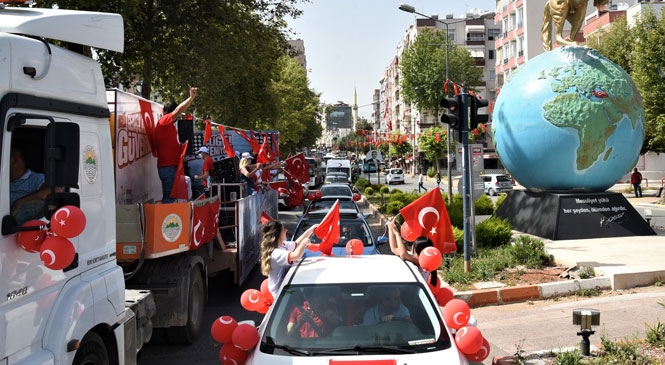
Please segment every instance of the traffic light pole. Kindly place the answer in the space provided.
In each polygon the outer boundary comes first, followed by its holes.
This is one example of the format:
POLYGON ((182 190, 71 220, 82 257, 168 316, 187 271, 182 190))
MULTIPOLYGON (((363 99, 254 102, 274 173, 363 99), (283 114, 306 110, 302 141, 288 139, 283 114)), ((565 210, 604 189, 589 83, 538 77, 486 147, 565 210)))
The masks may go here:
POLYGON ((463 174, 462 178, 463 188, 463 211, 464 219, 463 223, 464 237, 464 272, 467 273, 470 271, 470 250, 471 222, 470 218, 471 206, 471 180, 470 176, 471 162, 469 147, 469 137, 468 139, 469 127, 468 110, 469 100, 466 88, 462 88, 461 95, 462 104, 461 106, 460 137, 462 145, 462 166, 463 174))

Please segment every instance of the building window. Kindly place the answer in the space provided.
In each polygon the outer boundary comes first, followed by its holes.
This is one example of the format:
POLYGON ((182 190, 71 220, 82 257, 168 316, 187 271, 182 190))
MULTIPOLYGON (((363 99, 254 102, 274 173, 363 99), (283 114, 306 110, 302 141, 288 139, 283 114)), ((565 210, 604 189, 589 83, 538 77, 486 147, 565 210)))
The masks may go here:
POLYGON ((499 29, 493 28, 487 30, 488 38, 489 41, 494 40, 500 38, 501 32, 501 30, 499 29))
POLYGON ((492 60, 495 59, 495 50, 489 50, 488 53, 488 59, 492 60))

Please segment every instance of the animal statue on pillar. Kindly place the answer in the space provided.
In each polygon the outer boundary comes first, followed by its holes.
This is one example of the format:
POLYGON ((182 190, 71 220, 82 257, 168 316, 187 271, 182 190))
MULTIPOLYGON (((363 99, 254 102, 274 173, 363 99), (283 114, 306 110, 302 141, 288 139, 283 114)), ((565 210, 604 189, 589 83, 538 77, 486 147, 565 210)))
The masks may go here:
MULTIPOLYGON (((558 44, 563 45, 577 45, 574 39, 581 29, 583 24, 588 3, 588 0, 548 0, 545 6, 543 19, 542 34, 543 46, 545 51, 550 51, 552 48, 552 24, 555 28, 555 39, 558 44), (563 35, 563 29, 566 21, 571 24, 570 39, 566 40, 563 35)), ((595 0, 594 5, 603 1, 595 0)))

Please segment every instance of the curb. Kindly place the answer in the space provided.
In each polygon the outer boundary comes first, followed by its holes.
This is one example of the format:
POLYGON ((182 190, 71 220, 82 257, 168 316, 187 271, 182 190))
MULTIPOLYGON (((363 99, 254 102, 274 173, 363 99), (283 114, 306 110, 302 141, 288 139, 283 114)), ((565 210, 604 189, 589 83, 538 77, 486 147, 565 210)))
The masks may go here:
MULTIPOLYGON (((587 289, 594 289, 609 290, 613 288, 612 278, 608 276, 601 276, 587 279, 577 279, 532 285, 518 286, 509 286, 497 288, 454 292, 454 298, 463 300, 468 304, 470 308, 494 305, 498 305, 536 300, 540 300, 573 295, 580 290, 587 289)), ((381 225, 385 224, 386 218, 378 211, 379 210, 362 195, 362 201, 368 205, 370 212, 374 217, 378 218, 381 225)))
POLYGON ((600 289, 604 290, 613 288, 612 287, 610 278, 605 276, 586 279, 580 279, 531 285, 498 288, 456 292, 453 297, 466 301, 470 308, 477 307, 522 302, 532 300, 540 300, 573 295, 579 290, 588 289, 600 289))

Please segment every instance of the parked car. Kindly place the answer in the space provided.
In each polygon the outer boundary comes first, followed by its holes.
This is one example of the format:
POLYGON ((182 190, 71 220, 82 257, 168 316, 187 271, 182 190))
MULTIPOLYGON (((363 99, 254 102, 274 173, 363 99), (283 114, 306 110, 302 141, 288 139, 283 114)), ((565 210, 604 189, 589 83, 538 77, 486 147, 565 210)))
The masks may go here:
MULTIPOLYGON (((367 222, 363 214, 354 209, 340 209, 340 238, 338 242, 333 245, 332 255, 337 256, 347 256, 346 243, 351 239, 358 239, 362 241, 363 245, 363 250, 362 255, 373 255, 380 254, 377 243, 367 222)), ((304 233, 307 229, 313 225, 321 222, 330 209, 326 208, 318 210, 309 210, 307 214, 302 215, 293 233, 292 238, 294 240, 304 233)), ((311 242, 317 244, 321 242, 322 237, 318 237, 314 234, 311 238, 311 242)), ((320 252, 314 252, 307 249, 305 255, 308 257, 320 255, 320 252)))
POLYGON ((390 185, 391 184, 395 183, 396 184, 405 184, 403 169, 399 168, 390 168, 392 169, 388 169, 388 173, 386 176, 386 184, 390 185))
POLYGON ((288 271, 277 296, 259 326, 259 342, 249 353, 246 364, 330 364, 334 363, 421 364, 468 364, 466 356, 459 351, 449 329, 445 324, 441 309, 416 266, 393 255, 373 255, 375 256, 305 258, 301 263, 293 265, 288 271), (326 325, 310 337, 286 331, 291 318, 302 318, 303 304, 306 300, 314 308, 325 313, 326 325), (391 301, 391 306, 406 307, 406 315, 387 321, 375 322, 371 315, 380 301, 391 301))
POLYGON ((508 175, 502 174, 487 174, 482 176, 484 184, 484 192, 490 196, 494 196, 501 192, 509 191, 513 189, 513 184, 511 179, 508 175))

